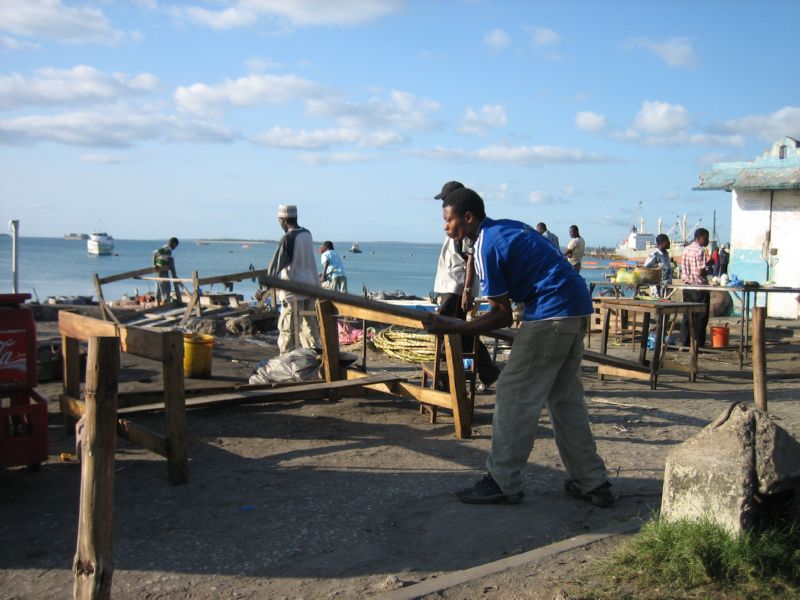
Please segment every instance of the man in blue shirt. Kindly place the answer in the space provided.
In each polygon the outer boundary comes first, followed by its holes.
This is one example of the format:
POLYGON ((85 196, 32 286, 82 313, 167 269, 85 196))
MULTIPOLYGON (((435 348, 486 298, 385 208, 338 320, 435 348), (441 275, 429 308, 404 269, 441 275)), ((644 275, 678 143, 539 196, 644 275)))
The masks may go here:
POLYGON ((322 272, 320 275, 321 282, 326 285, 329 289, 343 293, 347 293, 347 280, 344 267, 340 256, 334 249, 334 244, 330 241, 325 241, 321 246, 319 250, 321 257, 322 272))
POLYGON ((452 193, 443 202, 444 229, 448 236, 457 240, 467 238, 474 241, 476 270, 481 282, 482 294, 488 298, 491 311, 468 322, 437 316, 427 328, 432 333, 472 334, 508 326, 512 323, 511 301, 524 303, 524 321, 514 341, 511 353, 497 383, 491 451, 486 463, 488 474, 474 486, 457 492, 462 502, 479 504, 516 504, 522 500, 522 472, 530 454, 541 409, 547 405, 561 459, 570 477, 565 483, 565 490, 571 496, 592 502, 596 506, 610 506, 614 501, 603 460, 598 455, 589 424, 580 374, 586 319, 593 311, 586 283, 554 246, 526 224, 510 220, 492 220, 486 216, 482 199, 472 190, 466 188, 452 193))

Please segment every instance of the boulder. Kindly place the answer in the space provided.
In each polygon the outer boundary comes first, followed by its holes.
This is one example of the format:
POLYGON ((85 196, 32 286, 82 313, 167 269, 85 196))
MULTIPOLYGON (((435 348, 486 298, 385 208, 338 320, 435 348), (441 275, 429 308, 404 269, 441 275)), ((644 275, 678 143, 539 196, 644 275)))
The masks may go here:
POLYGON ((711 519, 735 535, 764 524, 777 517, 792 518, 800 515, 800 443, 787 432, 770 420, 766 413, 734 403, 714 421, 695 436, 671 450, 667 456, 662 498, 661 515, 667 521, 711 519))

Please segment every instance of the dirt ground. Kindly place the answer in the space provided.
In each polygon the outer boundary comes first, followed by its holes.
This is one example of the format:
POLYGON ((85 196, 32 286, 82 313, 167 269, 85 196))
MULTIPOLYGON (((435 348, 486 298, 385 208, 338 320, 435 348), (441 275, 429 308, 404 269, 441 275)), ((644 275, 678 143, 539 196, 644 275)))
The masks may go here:
MULTIPOLYGON (((564 495, 562 469, 546 412, 538 424, 536 445, 524 474, 526 499, 517 506, 474 506, 458 503, 453 491, 470 485, 482 475, 491 435, 492 394, 477 395, 473 438, 456 440, 448 414, 432 425, 411 400, 379 394, 328 401, 301 401, 189 410, 189 484, 169 486, 164 459, 119 439, 115 477, 113 598, 352 598, 373 596, 633 519, 646 519, 659 507, 665 457, 670 448, 696 433, 734 401, 753 403, 749 366, 739 372, 733 352, 701 355, 699 380, 692 385, 684 375, 663 375, 655 392, 644 382, 597 378, 596 369, 586 363, 583 372, 592 428, 619 500, 612 509, 599 509, 564 495)), ((74 452, 74 438, 65 435, 56 406, 61 383, 48 383, 40 387, 51 399, 50 458, 37 473, 21 468, 0 470, 0 595, 4 598, 64 598, 72 596, 71 562, 75 552, 80 464, 60 461, 60 452, 74 452)), ((615 538, 448 589, 436 596, 451 598, 559 598, 574 569, 620 543, 615 538)), ((769 409, 777 423, 800 438, 798 324, 769 322, 769 409)), ((269 338, 217 338, 213 371, 220 384, 245 380, 258 361, 276 354, 269 338)), ((158 388, 160 375, 156 364, 122 355, 123 390, 158 388)), ((416 377, 420 369, 370 351, 368 365, 416 377)), ((163 431, 162 415, 136 416, 140 424, 163 431)), ((57 336, 54 323, 40 323, 39 340, 57 336)), ((187 388, 208 382, 187 379, 187 388)))

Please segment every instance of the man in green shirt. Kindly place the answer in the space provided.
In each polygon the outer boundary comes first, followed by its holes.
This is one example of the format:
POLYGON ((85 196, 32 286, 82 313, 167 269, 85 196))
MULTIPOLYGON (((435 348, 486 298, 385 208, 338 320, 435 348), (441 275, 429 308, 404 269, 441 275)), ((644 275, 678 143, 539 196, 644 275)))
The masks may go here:
MULTIPOLYGON (((153 265, 158 269, 157 276, 166 278, 171 277, 177 279, 176 269, 172 252, 179 244, 179 240, 173 236, 165 245, 154 251, 153 256, 153 265)), ((158 281, 156 288, 156 301, 160 304, 164 304, 169 303, 170 299, 171 285, 171 281, 158 281)), ((176 285, 175 291, 177 303, 181 303, 180 293, 176 285)))

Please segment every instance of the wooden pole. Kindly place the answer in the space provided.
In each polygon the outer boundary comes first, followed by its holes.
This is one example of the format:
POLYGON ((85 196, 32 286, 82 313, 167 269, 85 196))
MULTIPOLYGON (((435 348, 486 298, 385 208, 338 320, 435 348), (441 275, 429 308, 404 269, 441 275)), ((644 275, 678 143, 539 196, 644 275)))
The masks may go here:
POLYGON ((766 358, 765 341, 765 325, 766 307, 754 307, 752 310, 753 315, 752 336, 752 353, 753 375, 754 401, 757 409, 767 412, 766 358))
POLYGON ((119 367, 119 340, 114 337, 91 337, 89 341, 85 398, 86 412, 81 457, 81 481, 77 548, 72 570, 75 578, 74 595, 75 600, 110 599, 113 571, 112 540, 112 523, 114 480, 114 461, 117 421, 117 391, 119 367))
POLYGON ((168 480, 173 486, 188 482, 188 457, 184 376, 183 367, 184 349, 183 336, 179 331, 162 333, 162 346, 163 350, 162 371, 164 387, 165 411, 165 424, 166 434, 169 441, 167 458, 168 462, 168 480))

